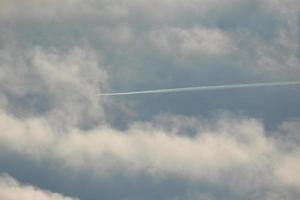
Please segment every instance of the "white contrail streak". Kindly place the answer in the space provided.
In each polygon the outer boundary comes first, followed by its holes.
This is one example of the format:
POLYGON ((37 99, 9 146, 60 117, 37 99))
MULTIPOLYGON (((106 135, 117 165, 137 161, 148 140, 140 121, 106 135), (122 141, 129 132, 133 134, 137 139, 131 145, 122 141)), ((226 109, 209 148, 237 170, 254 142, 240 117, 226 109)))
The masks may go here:
POLYGON ((200 91, 221 90, 229 89, 244 88, 265 87, 283 86, 298 85, 300 85, 300 81, 292 81, 288 82, 278 82, 258 83, 238 84, 222 85, 206 86, 192 87, 176 88, 164 89, 148 90, 138 91, 122 92, 104 93, 96 94, 99 96, 120 96, 129 95, 150 94, 171 93, 183 92, 190 91, 200 91))

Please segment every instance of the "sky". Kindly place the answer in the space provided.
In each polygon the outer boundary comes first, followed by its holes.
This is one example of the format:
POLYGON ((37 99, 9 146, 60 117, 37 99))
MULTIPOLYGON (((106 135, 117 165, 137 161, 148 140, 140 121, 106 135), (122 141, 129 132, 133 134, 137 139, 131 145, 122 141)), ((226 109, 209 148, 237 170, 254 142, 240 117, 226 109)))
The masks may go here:
POLYGON ((117 96, 99 96, 100 93, 122 92, 216 85, 300 81, 300 0, 126 0, 0 0, 0 200, 100 200, 250 200, 254 199, 269 200, 294 200, 300 198, 300 87, 296 85, 207 91, 195 91, 176 93, 117 96))

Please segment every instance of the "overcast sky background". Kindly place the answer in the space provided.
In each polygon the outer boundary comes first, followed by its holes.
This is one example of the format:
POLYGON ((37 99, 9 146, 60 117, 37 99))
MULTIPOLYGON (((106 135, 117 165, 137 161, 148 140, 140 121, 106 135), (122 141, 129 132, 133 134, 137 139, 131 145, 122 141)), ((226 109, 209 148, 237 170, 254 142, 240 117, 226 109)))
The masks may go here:
POLYGON ((265 200, 294 200, 300 198, 300 86, 289 86, 210 91, 111 97, 96 96, 102 92, 117 92, 182 87, 300 80, 300 0, 113 0, 0 0, 0 199, 7 200, 80 200, 246 200, 258 199, 265 200))

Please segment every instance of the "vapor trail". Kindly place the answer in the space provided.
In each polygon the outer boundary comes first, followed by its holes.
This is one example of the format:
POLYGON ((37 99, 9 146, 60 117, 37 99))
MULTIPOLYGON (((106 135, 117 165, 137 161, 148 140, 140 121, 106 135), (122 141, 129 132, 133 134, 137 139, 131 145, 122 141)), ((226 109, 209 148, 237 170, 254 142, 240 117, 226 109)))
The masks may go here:
POLYGON ((300 81, 291 81, 289 82, 278 82, 258 83, 238 84, 222 85, 204 86, 194 87, 174 88, 166 89, 146 90, 138 91, 122 92, 104 93, 96 94, 99 96, 119 96, 130 95, 149 94, 170 93, 184 92, 189 91, 202 91, 219 90, 232 89, 241 88, 245 88, 266 87, 283 86, 296 85, 300 85, 300 81))

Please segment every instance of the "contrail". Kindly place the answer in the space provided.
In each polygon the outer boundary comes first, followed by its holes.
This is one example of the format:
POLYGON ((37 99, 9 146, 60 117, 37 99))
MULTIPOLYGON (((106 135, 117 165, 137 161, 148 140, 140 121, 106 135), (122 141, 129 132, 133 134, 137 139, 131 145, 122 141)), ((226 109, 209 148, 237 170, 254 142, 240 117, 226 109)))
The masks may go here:
POLYGON ((219 90, 232 89, 241 88, 245 88, 266 87, 283 86, 300 85, 300 81, 291 81, 289 82, 275 82, 257 83, 239 84, 219 85, 203 86, 193 87, 173 88, 166 89, 146 90, 138 91, 122 92, 104 93, 96 94, 99 96, 119 96, 129 95, 150 94, 171 93, 183 92, 190 91, 202 91, 219 90))

